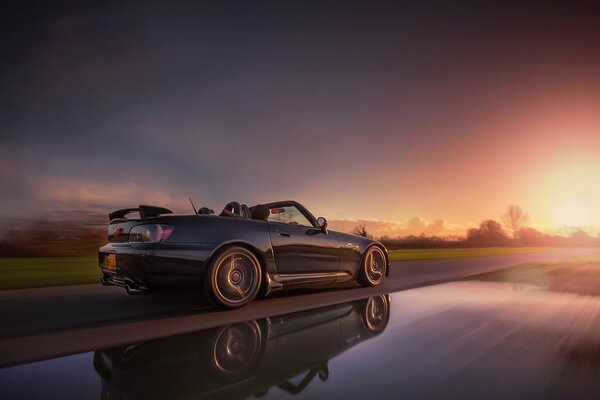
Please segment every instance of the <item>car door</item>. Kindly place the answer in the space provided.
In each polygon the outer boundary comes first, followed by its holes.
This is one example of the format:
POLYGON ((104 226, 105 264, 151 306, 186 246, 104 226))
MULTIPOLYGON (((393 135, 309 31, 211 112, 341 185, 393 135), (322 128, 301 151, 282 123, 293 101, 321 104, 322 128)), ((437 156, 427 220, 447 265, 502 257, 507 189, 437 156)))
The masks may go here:
POLYGON ((271 214, 269 218, 269 230, 277 269, 279 274, 290 274, 324 272, 337 272, 339 267, 340 243, 335 233, 325 233, 311 224, 295 206, 275 207, 271 209, 271 214))

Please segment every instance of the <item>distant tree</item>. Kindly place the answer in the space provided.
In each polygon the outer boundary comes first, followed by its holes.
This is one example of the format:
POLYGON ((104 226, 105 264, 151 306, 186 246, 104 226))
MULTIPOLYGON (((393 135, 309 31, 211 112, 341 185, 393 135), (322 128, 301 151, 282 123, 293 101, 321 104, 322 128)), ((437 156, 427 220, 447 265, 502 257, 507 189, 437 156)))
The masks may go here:
POLYGON ((518 238, 520 245, 527 246, 541 246, 548 245, 551 238, 543 233, 535 229, 531 228, 520 228, 516 235, 518 238))
POLYGON ((370 238, 372 238, 372 236, 367 233, 365 225, 359 225, 353 229, 352 233, 359 236, 370 238))
POLYGON ((518 239, 518 234, 523 225, 527 220, 527 214, 518 205, 510 204, 505 212, 502 216, 502 221, 510 233, 513 239, 518 239))
POLYGON ((57 256, 76 256, 97 254, 97 249, 106 242, 106 231, 103 223, 99 224, 97 218, 83 215, 65 215, 54 218, 34 218, 9 221, 10 226, 4 235, 0 239, 0 257, 29 257, 38 256, 42 257, 57 256))
POLYGON ((586 231, 580 230, 576 230, 578 231, 573 232, 568 239, 569 243, 570 244, 576 246, 582 246, 591 245, 595 244, 595 238, 585 232, 586 231))
POLYGON ((473 228, 468 231, 467 238, 467 242, 470 244, 480 246, 489 246, 504 245, 508 244, 509 240, 501 224, 493 220, 486 220, 480 223, 479 228, 473 228))

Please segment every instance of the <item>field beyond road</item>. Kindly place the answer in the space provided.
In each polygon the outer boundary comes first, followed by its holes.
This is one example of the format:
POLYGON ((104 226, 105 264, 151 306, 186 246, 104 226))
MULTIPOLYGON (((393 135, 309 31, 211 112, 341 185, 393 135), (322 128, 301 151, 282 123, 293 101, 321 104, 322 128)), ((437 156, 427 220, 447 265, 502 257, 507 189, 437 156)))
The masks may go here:
POLYGON ((97 256, 84 256, 80 257, 46 257, 24 258, 0 258, 0 290, 54 286, 95 283, 99 283, 100 275, 97 256))
MULTIPOLYGON (((99 259, 95 256, 67 257, 6 258, 0 258, 0 290, 95 283, 99 283, 100 273, 97 263, 99 259)), ((543 252, 555 249, 540 247, 489 247, 483 248, 433 249, 389 250, 390 261, 402 261, 493 256, 543 252)))
POLYGON ((463 248, 441 249, 410 249, 388 250, 390 261, 408 261, 434 259, 459 258, 508 255, 546 252, 560 249, 552 247, 483 247, 479 248, 463 248))

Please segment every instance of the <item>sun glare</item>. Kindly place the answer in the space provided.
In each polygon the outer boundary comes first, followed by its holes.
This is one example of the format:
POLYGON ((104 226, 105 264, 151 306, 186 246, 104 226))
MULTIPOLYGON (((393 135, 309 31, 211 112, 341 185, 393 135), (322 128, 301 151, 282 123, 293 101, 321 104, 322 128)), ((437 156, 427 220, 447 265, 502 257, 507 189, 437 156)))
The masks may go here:
POLYGON ((529 212, 537 226, 549 229, 556 229, 562 227, 596 228, 600 226, 600 210, 598 206, 600 202, 600 168, 595 158, 583 157, 576 159, 564 157, 560 159, 553 159, 551 165, 542 165, 539 171, 539 179, 535 179, 535 196, 532 196, 532 201, 529 212))
POLYGON ((590 225, 590 209, 584 202, 572 200, 561 204, 555 209, 554 217, 556 226, 576 226, 580 227, 590 225))

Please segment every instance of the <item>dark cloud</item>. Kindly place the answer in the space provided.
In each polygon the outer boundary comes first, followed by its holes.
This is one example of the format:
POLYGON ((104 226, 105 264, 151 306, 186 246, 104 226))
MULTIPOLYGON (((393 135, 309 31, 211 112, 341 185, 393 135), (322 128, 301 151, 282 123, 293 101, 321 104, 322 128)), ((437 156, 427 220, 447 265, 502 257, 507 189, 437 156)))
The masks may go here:
POLYGON ((32 67, 31 97, 30 102, 45 102, 79 94, 87 89, 91 89, 98 94, 108 95, 106 85, 112 90, 118 90, 118 87, 129 86, 132 81, 136 81, 148 68, 143 56, 134 52, 126 43, 127 39, 112 35, 107 38, 96 39, 93 30, 92 16, 82 13, 70 13, 50 22, 43 40, 31 46, 29 61, 32 67))
MULTIPOLYGON (((535 93, 561 91, 566 87, 588 88, 592 94, 599 83, 598 69, 599 21, 593 2, 475 3, 468 5, 403 2, 152 2, 11 3, 2 17, 2 51, 0 109, 2 146, 19 155, 21 180, 7 182, 14 170, 2 163, 2 181, 14 189, 10 204, 31 200, 49 207, 68 207, 70 198, 96 206, 108 200, 91 192, 115 192, 111 204, 149 200, 165 201, 164 193, 180 200, 189 194, 213 207, 232 199, 254 202, 294 197, 340 216, 371 217, 362 204, 381 210, 391 207, 399 192, 386 193, 391 186, 419 193, 419 186, 430 184, 421 197, 448 188, 458 180, 476 182, 479 178, 459 175, 504 135, 495 131, 509 118, 540 99, 535 93)), ((405 206, 404 219, 421 212, 405 206)), ((426 206, 428 200, 417 197, 409 201, 426 206)), ((437 223, 427 223, 430 229, 438 229, 437 223)))

